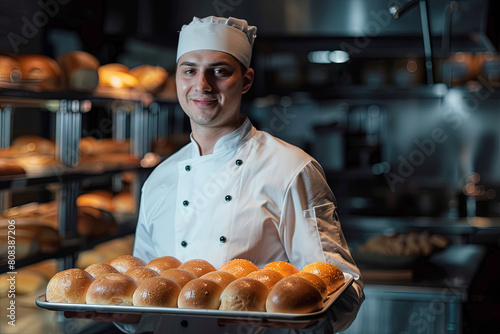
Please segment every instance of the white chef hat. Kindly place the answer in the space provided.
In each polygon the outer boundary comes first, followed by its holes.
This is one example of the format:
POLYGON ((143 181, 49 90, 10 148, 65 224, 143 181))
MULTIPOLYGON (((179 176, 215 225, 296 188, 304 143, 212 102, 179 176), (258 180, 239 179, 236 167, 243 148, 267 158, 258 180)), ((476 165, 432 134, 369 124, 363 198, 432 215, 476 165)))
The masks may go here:
POLYGON ((247 21, 231 17, 227 18, 212 16, 202 18, 194 17, 192 22, 183 26, 180 32, 176 62, 184 54, 191 51, 200 50, 212 50, 225 52, 233 56, 241 62, 244 66, 248 68, 250 64, 252 53, 252 48, 256 34, 257 28, 254 26, 248 26, 247 21))

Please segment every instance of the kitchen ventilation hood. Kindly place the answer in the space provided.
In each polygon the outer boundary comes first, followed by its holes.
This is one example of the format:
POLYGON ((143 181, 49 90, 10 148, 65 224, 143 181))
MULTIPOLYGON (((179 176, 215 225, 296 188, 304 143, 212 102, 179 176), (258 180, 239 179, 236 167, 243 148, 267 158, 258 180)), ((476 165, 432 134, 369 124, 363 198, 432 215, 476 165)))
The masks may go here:
POLYGON ((200 16, 210 15, 244 17, 250 24, 258 26, 258 38, 310 38, 330 39, 334 48, 335 41, 349 43, 354 47, 365 47, 362 55, 371 56, 404 56, 409 54, 424 55, 422 23, 418 2, 426 2, 429 21, 429 28, 434 56, 445 56, 454 52, 476 52, 497 51, 496 40, 499 32, 491 30, 490 0, 459 0, 455 1, 445 0, 341 0, 233 0, 229 1, 223 0, 202 2, 193 0, 188 0, 181 3, 171 3, 172 9, 176 14, 170 23, 174 26, 180 27, 191 19, 193 15, 200 16), (390 12, 390 7, 403 7, 415 2, 416 6, 409 6, 396 20, 390 12))

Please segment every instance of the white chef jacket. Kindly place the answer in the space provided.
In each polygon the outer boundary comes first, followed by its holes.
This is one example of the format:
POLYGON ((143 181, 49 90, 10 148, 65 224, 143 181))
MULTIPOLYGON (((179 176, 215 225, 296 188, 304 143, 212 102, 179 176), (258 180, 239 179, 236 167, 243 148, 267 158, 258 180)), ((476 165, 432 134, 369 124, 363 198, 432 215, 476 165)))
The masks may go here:
MULTIPOLYGON (((176 257, 182 262, 192 259, 205 259, 217 268, 231 259, 240 258, 250 260, 260 268, 273 261, 288 261, 299 269, 310 263, 318 261, 333 263, 343 271, 352 275, 356 280, 352 287, 344 295, 345 308, 351 317, 332 315, 328 319, 335 322, 335 331, 350 326, 363 299, 363 282, 351 256, 339 222, 333 193, 327 183, 322 169, 317 161, 300 149, 253 127, 249 119, 245 117, 243 124, 235 131, 219 139, 216 143, 212 154, 201 156, 197 144, 191 136, 191 142, 156 167, 143 186, 133 254, 147 262, 157 257, 168 255, 176 257)), ((167 333, 183 333, 195 327, 197 320, 192 320, 189 326, 183 327, 173 318, 161 320, 169 323, 170 331, 161 331, 167 333)), ((323 322, 314 333, 332 332, 323 322)), ((203 324, 203 329, 191 333, 209 333, 207 324, 203 324)), ((217 333, 230 333, 229 326, 224 326, 217 333)))

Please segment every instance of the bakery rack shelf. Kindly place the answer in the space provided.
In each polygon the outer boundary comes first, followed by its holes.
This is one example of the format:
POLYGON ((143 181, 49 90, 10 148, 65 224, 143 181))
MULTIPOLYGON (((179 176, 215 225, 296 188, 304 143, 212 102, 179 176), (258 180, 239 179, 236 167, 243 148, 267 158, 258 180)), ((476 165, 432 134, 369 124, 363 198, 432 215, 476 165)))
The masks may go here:
POLYGON ((61 248, 55 253, 38 254, 22 259, 16 260, 15 264, 15 268, 9 268, 6 258, 0 261, 0 273, 12 272, 23 267, 43 261, 53 259, 64 258, 73 258, 75 254, 84 251, 89 250, 102 243, 133 234, 135 232, 136 222, 136 218, 130 218, 125 221, 118 224, 116 232, 107 236, 96 238, 86 238, 82 237, 64 238, 61 241, 61 248))
MULTIPOLYGON (((71 244, 75 239, 65 237, 76 235, 77 206, 76 201, 85 180, 94 180, 104 176, 111 176, 112 181, 116 180, 120 173, 130 171, 136 174, 131 189, 137 204, 141 186, 152 167, 141 167, 139 161, 152 149, 153 139, 168 135, 160 126, 164 127, 164 122, 169 122, 169 116, 176 116, 177 107, 174 101, 160 101, 149 95, 133 90, 97 91, 92 94, 69 91, 30 91, 18 89, 2 89, 0 91, 0 149, 11 146, 13 118, 22 115, 22 108, 29 108, 52 112, 55 117, 54 137, 55 141, 55 159, 58 165, 43 172, 5 177, 0 177, 0 208, 8 208, 13 190, 20 191, 33 186, 58 185, 56 197, 58 209, 59 230, 64 246, 57 254, 40 255, 18 261, 15 267, 26 266, 49 258, 57 258, 61 269, 75 266, 77 256, 80 251, 93 247, 100 243, 134 232, 136 221, 122 226, 118 233, 106 238, 92 240, 78 239, 76 245, 71 244), (134 162, 110 166, 96 161, 91 167, 82 160, 79 144, 83 133, 82 116, 96 106, 101 106, 110 111, 112 119, 113 139, 120 143, 129 138, 132 145, 128 154, 138 159, 134 162)), ((6 271, 6 264, 0 264, 1 271, 6 271)))
POLYGON ((147 173, 151 171, 153 167, 130 166, 128 167, 122 167, 113 169, 99 170, 88 172, 74 171, 70 170, 60 173, 53 173, 36 176, 16 175, 18 176, 8 176, 0 177, 0 190, 5 189, 15 190, 16 189, 21 189, 33 186, 41 186, 53 183, 61 183, 82 180, 94 177, 106 175, 112 175, 124 172, 135 171, 143 171, 147 173))

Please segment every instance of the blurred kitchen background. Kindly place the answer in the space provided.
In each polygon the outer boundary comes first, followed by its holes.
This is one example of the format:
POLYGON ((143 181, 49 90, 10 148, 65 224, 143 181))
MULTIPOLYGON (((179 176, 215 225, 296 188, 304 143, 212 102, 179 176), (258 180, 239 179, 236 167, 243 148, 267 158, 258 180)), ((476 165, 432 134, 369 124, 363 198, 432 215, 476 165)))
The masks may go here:
MULTIPOLYGON (((178 30, 194 16, 204 17, 209 15, 242 17, 258 28, 252 63, 257 75, 253 88, 244 98, 243 109, 257 127, 304 149, 321 163, 337 199, 338 211, 347 240, 367 282, 365 302, 349 333, 500 333, 500 291, 498 287, 500 252, 500 20, 500 2, 492 0, 400 0, 229 0, 139 1, 97 0, 33 1, 0 1, 0 51, 7 53, 43 54, 54 58, 65 52, 79 50, 91 53, 103 64, 118 62, 131 67, 143 64, 162 66, 175 77, 175 59, 178 30), (429 253, 392 253, 388 250, 362 252, 370 241, 410 236, 441 236, 447 241, 429 253), (13 41, 11 32, 23 37, 25 18, 34 19, 42 4, 51 5, 52 15, 26 40, 13 41)), ((173 112, 162 134, 167 137, 189 132, 188 124, 174 100, 167 103, 173 112)), ((12 137, 33 133, 50 136, 52 129, 41 121, 31 123, 14 117, 12 137)), ((95 124, 101 114, 99 110, 88 115, 87 126, 95 124)), ((32 119, 39 119, 34 110, 32 119)))

